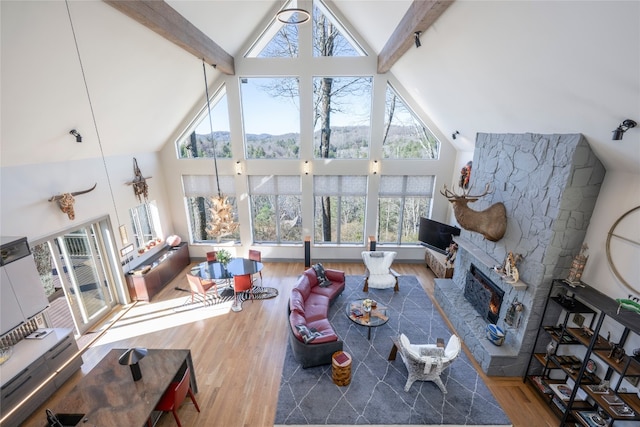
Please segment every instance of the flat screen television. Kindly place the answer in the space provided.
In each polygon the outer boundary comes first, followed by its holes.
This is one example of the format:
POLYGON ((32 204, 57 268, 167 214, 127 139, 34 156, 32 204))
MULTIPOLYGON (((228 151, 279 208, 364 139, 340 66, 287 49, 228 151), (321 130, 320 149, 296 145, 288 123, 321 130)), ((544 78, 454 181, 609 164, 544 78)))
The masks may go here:
POLYGON ((420 219, 418 240, 425 246, 440 253, 445 254, 448 247, 452 241, 452 237, 460 235, 460 228, 435 221, 427 218, 421 217, 420 219))

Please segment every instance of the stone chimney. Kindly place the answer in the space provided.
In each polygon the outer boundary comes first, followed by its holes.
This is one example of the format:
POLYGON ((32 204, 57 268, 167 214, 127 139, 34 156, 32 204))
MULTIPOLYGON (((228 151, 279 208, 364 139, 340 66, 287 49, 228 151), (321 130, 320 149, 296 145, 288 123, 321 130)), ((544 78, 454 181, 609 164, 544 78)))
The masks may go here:
POLYGON ((581 134, 546 135, 529 134, 478 134, 471 175, 472 188, 483 190, 486 184, 490 185, 492 193, 469 205, 473 210, 482 210, 497 202, 504 202, 507 213, 507 230, 504 237, 495 243, 485 240, 480 234, 463 230, 460 236, 453 279, 436 279, 434 296, 486 374, 502 376, 519 376, 523 374, 536 336, 541 314, 553 279, 566 277, 573 257, 580 251, 606 170, 581 134), (507 332, 503 346, 494 346, 486 337, 486 320, 482 319, 463 295, 465 282, 472 264, 505 291, 497 325, 507 332), (520 281, 514 285, 507 283, 493 267, 502 264, 509 251, 524 256, 518 266, 520 281), (511 326, 504 322, 508 307, 514 302, 521 302, 524 307, 511 326))

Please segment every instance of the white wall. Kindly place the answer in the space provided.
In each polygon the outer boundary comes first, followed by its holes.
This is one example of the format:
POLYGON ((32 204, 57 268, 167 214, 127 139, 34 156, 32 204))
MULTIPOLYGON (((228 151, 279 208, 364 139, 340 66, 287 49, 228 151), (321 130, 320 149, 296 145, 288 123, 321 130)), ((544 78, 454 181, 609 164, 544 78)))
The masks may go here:
MULTIPOLYGON (((640 259, 638 255, 640 251, 636 246, 636 252, 630 252, 626 255, 633 258, 626 264, 632 266, 624 277, 632 277, 634 281, 630 283, 635 290, 635 293, 620 282, 615 276, 609 266, 606 255, 606 241, 609 230, 619 217, 631 209, 640 205, 640 174, 633 174, 613 171, 606 174, 585 239, 589 247, 589 257, 583 275, 583 281, 613 298, 627 298, 630 293, 640 298, 640 259), (636 272, 633 275, 631 269, 636 272)), ((635 226, 631 237, 640 238, 640 212, 635 218, 635 226)), ((620 260, 622 265, 624 260, 620 260)))
POLYGON ((161 226, 165 237, 172 233, 174 226, 165 189, 164 175, 157 153, 147 153, 106 159, 106 164, 99 158, 54 163, 6 167, 0 168, 0 201, 1 205, 0 234, 7 236, 26 236, 30 242, 52 235, 79 224, 92 221, 108 214, 113 228, 113 234, 120 250, 123 246, 119 237, 118 226, 122 224, 126 225, 130 242, 133 237, 129 209, 140 204, 134 194, 131 186, 126 184, 134 178, 133 165, 133 158, 137 157, 138 165, 145 177, 152 176, 147 182, 149 186, 149 200, 156 200, 161 216, 161 226), (71 221, 54 202, 47 202, 50 197, 67 192, 75 192, 90 188, 94 183, 98 183, 96 189, 89 193, 77 196, 75 204, 75 220, 71 221))

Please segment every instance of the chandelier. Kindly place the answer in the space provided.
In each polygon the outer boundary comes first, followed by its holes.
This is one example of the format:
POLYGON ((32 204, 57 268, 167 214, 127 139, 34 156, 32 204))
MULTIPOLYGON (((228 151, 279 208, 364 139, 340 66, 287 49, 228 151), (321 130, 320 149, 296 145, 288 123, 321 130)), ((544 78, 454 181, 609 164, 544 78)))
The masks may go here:
POLYGON ((205 89, 210 130, 210 134, 212 138, 214 165, 216 178, 217 192, 217 196, 210 197, 211 205, 209 209, 211 221, 206 225, 206 231, 209 236, 215 238, 219 241, 224 236, 230 235, 236 231, 239 226, 239 223, 233 221, 233 209, 226 196, 222 194, 220 187, 216 153, 216 142, 215 142, 211 115, 211 111, 205 63, 203 59, 203 66, 205 89))

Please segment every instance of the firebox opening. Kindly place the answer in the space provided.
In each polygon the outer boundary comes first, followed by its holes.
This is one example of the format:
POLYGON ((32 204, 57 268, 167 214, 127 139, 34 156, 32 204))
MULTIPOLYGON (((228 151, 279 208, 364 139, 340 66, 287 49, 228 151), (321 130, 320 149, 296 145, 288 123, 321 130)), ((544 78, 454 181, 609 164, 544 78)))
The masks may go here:
POLYGON ((464 292, 465 297, 482 317, 486 321, 490 323, 497 323, 499 318, 500 309, 505 292, 496 285, 483 273, 472 263, 470 269, 467 274, 464 292))

